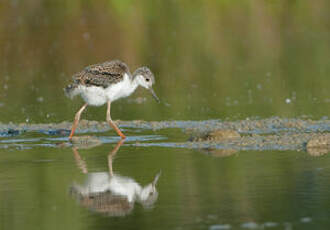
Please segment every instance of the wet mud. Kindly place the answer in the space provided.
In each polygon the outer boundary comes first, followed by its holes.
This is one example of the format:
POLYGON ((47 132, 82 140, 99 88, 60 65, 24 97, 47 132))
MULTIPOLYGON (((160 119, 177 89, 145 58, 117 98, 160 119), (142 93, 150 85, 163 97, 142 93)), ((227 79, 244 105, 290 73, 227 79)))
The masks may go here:
MULTIPOLYGON (((222 130, 234 130, 240 133, 247 134, 267 134, 281 132, 330 132, 330 120, 309 120, 297 119, 279 118, 276 117, 272 118, 256 120, 248 119, 237 121, 206 120, 204 121, 141 121, 143 120, 125 121, 117 120, 116 123, 120 126, 125 128, 148 129, 157 130, 174 128, 185 129, 191 129, 203 131, 222 130)), ((0 123, 0 133, 10 130, 15 131, 28 131, 53 132, 62 132, 70 129, 72 125, 72 121, 64 121, 59 123, 37 124, 22 123, 18 124, 11 123, 7 124, 0 123)), ((84 132, 103 132, 109 130, 109 125, 105 122, 81 120, 77 131, 84 132)))
MULTIPOLYGON (((226 156, 234 154, 238 151, 245 150, 288 150, 307 151, 312 155, 319 156, 329 152, 330 144, 330 120, 310 120, 279 118, 275 117, 266 119, 250 119, 235 121, 208 120, 204 121, 115 121, 123 129, 143 134, 149 133, 146 140, 136 137, 127 140, 130 144, 140 146, 154 146, 173 147, 201 149, 199 150, 215 156, 226 156), (172 128, 174 130, 180 129, 184 139, 179 141, 169 137, 164 136, 160 138, 152 132, 166 130, 170 133, 172 128), (155 139, 151 138, 155 135, 155 139)), ((28 133, 37 133, 51 137, 63 137, 62 140, 68 142, 67 137, 69 134, 72 123, 66 121, 61 123, 39 124, 30 124, 26 123, 16 124, 4 124, 0 123, 0 138, 8 140, 14 137, 17 139, 21 135, 28 133)), ((101 133, 109 131, 110 129, 107 123, 103 122, 82 120, 77 130, 77 134, 82 134, 101 133)), ((98 145, 107 141, 105 137, 98 139, 92 136, 74 138, 71 144, 91 146, 98 145)))

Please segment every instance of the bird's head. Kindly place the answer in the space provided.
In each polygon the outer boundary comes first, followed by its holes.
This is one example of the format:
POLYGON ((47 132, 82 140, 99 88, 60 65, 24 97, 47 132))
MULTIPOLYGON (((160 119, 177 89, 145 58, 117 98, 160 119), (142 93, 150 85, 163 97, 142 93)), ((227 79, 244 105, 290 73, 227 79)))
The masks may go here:
POLYGON ((155 177, 152 183, 149 184, 142 188, 142 189, 139 195, 138 200, 144 207, 148 209, 153 207, 153 204, 157 201, 158 197, 158 192, 156 188, 156 185, 161 174, 161 172, 159 172, 155 177))
POLYGON ((152 87, 155 83, 155 79, 153 74, 148 67, 140 67, 134 72, 133 76, 136 81, 138 84, 139 85, 149 90, 152 94, 156 101, 159 103, 160 101, 156 94, 155 93, 152 87))

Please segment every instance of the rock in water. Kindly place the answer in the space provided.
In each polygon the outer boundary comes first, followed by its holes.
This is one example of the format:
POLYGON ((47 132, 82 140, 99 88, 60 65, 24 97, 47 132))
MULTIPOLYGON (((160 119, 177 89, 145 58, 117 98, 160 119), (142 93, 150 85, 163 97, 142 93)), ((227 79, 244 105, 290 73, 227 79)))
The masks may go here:
POLYGON ((321 135, 317 135, 310 139, 307 143, 306 148, 309 154, 313 155, 314 156, 320 156, 330 152, 330 134, 319 134, 321 135))

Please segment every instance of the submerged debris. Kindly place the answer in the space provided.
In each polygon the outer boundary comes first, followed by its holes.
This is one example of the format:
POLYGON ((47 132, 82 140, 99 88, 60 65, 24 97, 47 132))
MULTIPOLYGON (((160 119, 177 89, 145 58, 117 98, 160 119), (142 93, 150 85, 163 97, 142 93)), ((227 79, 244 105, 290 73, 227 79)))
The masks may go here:
MULTIPOLYGON (((186 145, 189 148, 196 148, 211 155, 218 156, 228 156, 233 154, 239 150, 256 150, 260 151, 269 150, 288 150, 305 151, 314 156, 319 156, 330 152, 330 134, 314 133, 293 133, 289 132, 287 133, 265 135, 253 134, 242 136, 234 135, 233 138, 193 138, 190 145, 186 145)), ((185 146, 185 144, 181 143, 181 147, 185 146)))
POLYGON ((42 130, 38 131, 40 132, 47 135, 56 136, 69 136, 69 135, 71 131, 72 130, 66 129, 58 129, 54 130, 50 129, 48 130, 42 130))
POLYGON ((0 137, 9 137, 16 136, 22 133, 23 131, 13 129, 9 128, 8 130, 4 130, 0 132, 0 137))
POLYGON ((237 131, 233 130, 212 130, 208 132, 199 133, 195 134, 197 136, 192 136, 190 139, 190 140, 195 141, 220 141, 237 139, 241 137, 239 133, 237 131))

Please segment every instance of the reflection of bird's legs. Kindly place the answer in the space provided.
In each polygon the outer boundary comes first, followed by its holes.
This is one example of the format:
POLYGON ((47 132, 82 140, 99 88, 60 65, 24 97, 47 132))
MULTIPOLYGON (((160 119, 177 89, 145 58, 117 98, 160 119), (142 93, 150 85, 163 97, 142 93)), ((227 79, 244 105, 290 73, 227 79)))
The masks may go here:
POLYGON ((109 101, 108 100, 107 107, 106 120, 109 124, 117 133, 122 139, 125 139, 126 137, 120 130, 114 122, 112 121, 110 113, 111 102, 109 101))
POLYGON ((111 177, 113 174, 112 160, 114 156, 115 156, 118 151, 120 147, 124 142, 126 140, 122 139, 117 143, 117 144, 113 150, 109 153, 108 157, 108 161, 109 173, 111 177))
POLYGON ((87 174, 88 172, 86 163, 81 157, 79 153, 77 148, 73 147, 75 148, 72 148, 74 155, 77 166, 81 169, 84 174, 87 174))

